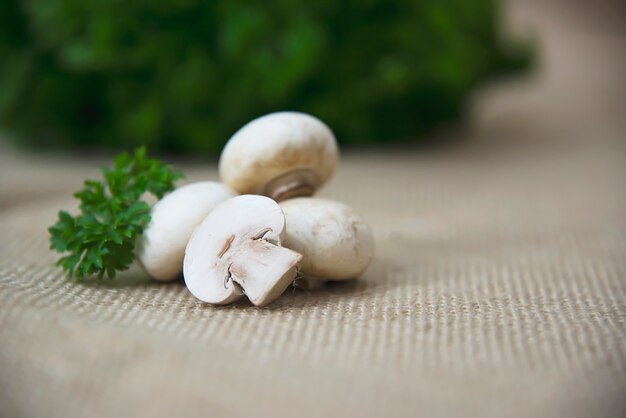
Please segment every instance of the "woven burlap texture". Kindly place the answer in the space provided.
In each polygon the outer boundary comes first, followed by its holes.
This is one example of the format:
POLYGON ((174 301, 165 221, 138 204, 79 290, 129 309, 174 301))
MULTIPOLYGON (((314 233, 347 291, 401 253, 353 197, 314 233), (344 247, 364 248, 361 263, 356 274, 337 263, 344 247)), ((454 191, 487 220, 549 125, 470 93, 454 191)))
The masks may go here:
MULTIPOLYGON (((475 127, 451 135, 464 137, 458 144, 435 150, 396 150, 347 154, 334 180, 320 195, 348 203, 364 215, 375 231, 378 255, 365 275, 356 281, 331 285, 318 291, 290 291, 269 307, 260 309, 243 302, 224 307, 210 307, 194 299, 181 282, 166 284, 151 282, 136 268, 114 281, 73 283, 51 266, 55 257, 48 249, 46 229, 60 208, 72 208, 71 194, 85 178, 97 176, 98 162, 28 156, 4 148, 0 163, 0 417, 238 416, 242 417, 335 416, 437 416, 595 417, 624 416, 626 387, 626 223, 624 122, 616 116, 618 110, 606 95, 626 67, 605 38, 596 41, 604 46, 581 72, 572 65, 582 43, 532 7, 518 7, 518 15, 545 29, 545 50, 559 52, 558 60, 548 60, 541 80, 488 93, 476 104, 475 127), (591 66, 604 74, 587 92, 585 104, 551 92, 568 90, 557 84, 564 81, 580 92, 591 66)), ((188 180, 216 179, 215 165, 185 164, 188 180)))

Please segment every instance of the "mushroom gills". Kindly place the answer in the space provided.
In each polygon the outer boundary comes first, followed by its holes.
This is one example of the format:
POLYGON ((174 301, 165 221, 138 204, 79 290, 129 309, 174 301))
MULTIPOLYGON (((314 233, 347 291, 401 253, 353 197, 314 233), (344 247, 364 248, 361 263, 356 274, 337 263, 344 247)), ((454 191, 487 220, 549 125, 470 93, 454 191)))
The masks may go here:
POLYGON ((270 197, 278 202, 292 198, 299 197, 312 196, 317 186, 320 182, 319 177, 312 169, 295 169, 280 176, 270 181, 263 190, 262 194, 270 197))

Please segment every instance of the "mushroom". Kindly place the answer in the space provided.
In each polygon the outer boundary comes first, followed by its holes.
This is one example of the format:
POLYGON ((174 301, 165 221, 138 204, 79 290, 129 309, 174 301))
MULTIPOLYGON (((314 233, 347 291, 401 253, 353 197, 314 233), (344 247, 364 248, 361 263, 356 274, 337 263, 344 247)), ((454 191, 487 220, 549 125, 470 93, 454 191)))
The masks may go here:
POLYGON ((220 203, 237 195, 230 188, 220 183, 207 181, 189 184, 179 188, 166 195, 151 208, 151 219, 139 240, 137 253, 139 263, 150 276, 158 280, 166 281, 178 278, 182 270, 185 247, 194 230, 207 215, 220 203))
POLYGON ((284 246, 302 254, 303 259, 300 265, 300 272, 307 277, 334 280, 343 280, 353 278, 365 271, 374 256, 375 247, 373 234, 371 229, 362 217, 349 207, 341 203, 329 200, 312 198, 295 198, 279 203, 285 215, 287 233, 283 242, 284 246))
POLYGON ((285 218, 281 209, 275 201, 267 197, 255 195, 241 195, 228 200, 217 206, 202 222, 194 232, 186 248, 183 266, 183 274, 187 287, 194 296, 203 301, 213 304, 226 304, 234 301, 245 294, 255 306, 263 306, 273 301, 295 280, 302 255, 281 245, 285 230, 285 218))
POLYGON ((260 117, 245 125, 232 136, 222 151, 219 164, 219 172, 222 181, 241 194, 258 194, 268 196, 277 201, 299 196, 310 196, 332 176, 338 163, 339 155, 335 138, 331 130, 320 120, 310 115, 296 112, 277 112, 260 117))

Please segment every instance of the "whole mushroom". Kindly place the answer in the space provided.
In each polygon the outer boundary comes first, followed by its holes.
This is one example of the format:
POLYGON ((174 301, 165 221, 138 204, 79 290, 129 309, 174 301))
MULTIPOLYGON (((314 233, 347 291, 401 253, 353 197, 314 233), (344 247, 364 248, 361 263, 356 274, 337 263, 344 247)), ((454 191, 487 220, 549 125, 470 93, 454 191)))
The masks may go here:
POLYGON ((310 196, 332 176, 338 163, 339 155, 336 140, 331 130, 320 120, 310 115, 297 112, 279 112, 266 115, 251 121, 236 132, 227 143, 220 156, 219 169, 221 180, 240 194, 256 194, 268 196, 277 201, 299 196, 310 196))
POLYGON ((166 195, 151 208, 151 220, 139 240, 137 252, 139 264, 153 278, 163 281, 172 280, 178 277, 182 271, 185 248, 194 230, 211 211, 219 204, 237 195, 234 191, 220 183, 208 181, 189 184, 181 187, 166 195))
POLYGON ((286 235, 282 245, 304 255, 300 267, 300 272, 309 278, 315 278, 333 280, 342 280, 354 278, 363 273, 370 263, 374 255, 375 249, 374 237, 371 229, 363 218, 347 205, 330 200, 304 197, 287 200, 280 203, 286 218, 286 235))
POLYGON ((228 200, 217 206, 202 222, 194 232, 186 248, 183 269, 183 274, 188 290, 200 300, 213 304, 226 304, 236 300, 245 294, 254 305, 264 306, 276 299, 295 280, 302 255, 296 252, 281 246, 285 231, 285 218, 281 209, 275 201, 267 197, 255 195, 241 195, 228 200))

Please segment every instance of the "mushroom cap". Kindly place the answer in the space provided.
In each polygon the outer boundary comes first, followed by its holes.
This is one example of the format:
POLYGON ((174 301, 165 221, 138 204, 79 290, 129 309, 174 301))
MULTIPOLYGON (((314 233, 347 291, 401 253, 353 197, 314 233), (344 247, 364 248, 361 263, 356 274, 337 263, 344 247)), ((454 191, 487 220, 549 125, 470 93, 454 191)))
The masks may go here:
POLYGON ((287 200, 280 203, 286 218, 286 235, 283 241, 284 246, 302 254, 303 259, 300 265, 300 272, 307 276, 333 280, 343 280, 353 278, 363 273, 370 263, 375 253, 375 243, 372 231, 364 219, 351 208, 344 204, 330 200, 304 197, 287 200))
POLYGON ((208 181, 189 184, 181 187, 167 194, 151 208, 151 220, 138 241, 138 247, 137 251, 139 263, 148 274, 158 280, 171 280, 177 278, 182 270, 185 248, 194 230, 200 223, 217 205, 230 198, 236 196, 235 191, 220 183, 208 181))
POLYGON ((258 306, 263 306, 277 298, 296 277, 297 268, 302 256, 294 251, 281 247, 281 243, 285 228, 284 214, 276 202, 266 197, 255 195, 241 195, 228 200, 217 206, 202 222, 194 232, 186 247, 183 268, 185 282, 190 292, 200 300, 214 304, 224 304, 232 302, 245 293, 252 303, 258 306))
POLYGON ((332 176, 338 163, 339 153, 335 137, 330 129, 320 120, 310 115, 297 112, 277 112, 260 117, 250 122, 237 131, 228 141, 221 154, 219 165, 219 173, 223 182, 242 194, 267 194, 266 187, 274 180, 291 172, 304 171, 312 188, 316 190, 332 176))

